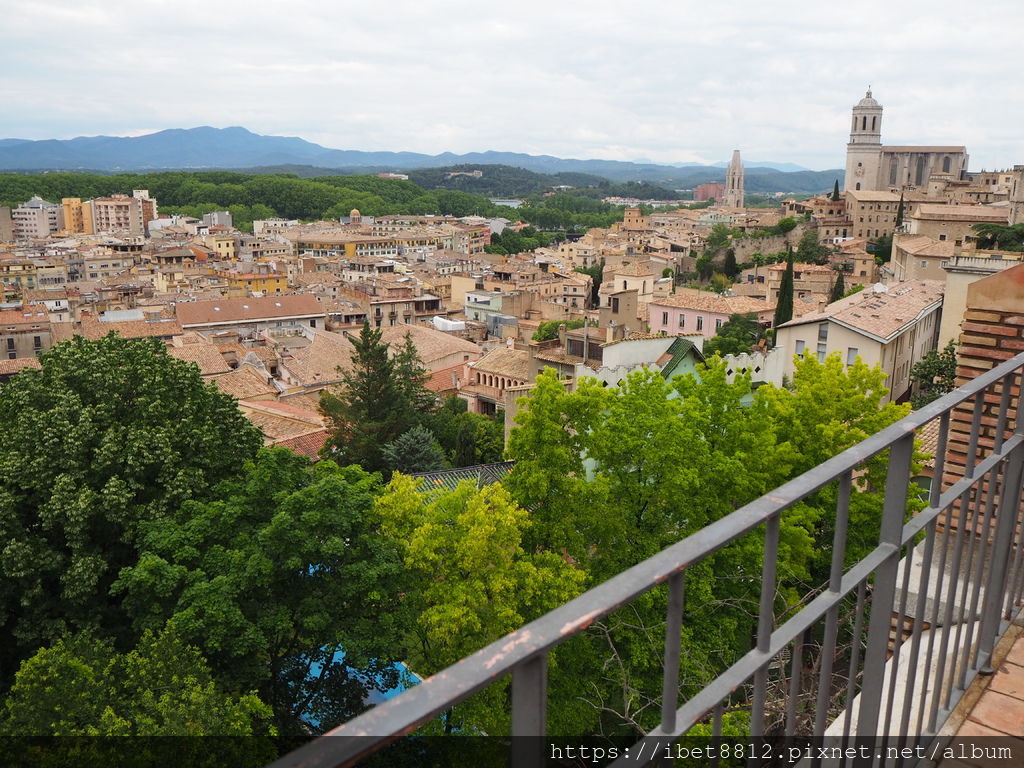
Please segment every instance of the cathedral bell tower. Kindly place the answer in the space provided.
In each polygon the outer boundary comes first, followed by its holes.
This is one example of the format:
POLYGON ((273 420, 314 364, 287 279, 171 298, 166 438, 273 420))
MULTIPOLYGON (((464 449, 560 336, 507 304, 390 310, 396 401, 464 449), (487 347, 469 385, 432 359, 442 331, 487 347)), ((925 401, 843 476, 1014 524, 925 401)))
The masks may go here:
POLYGON ((859 190, 877 190, 879 186, 879 168, 881 157, 881 133, 882 107, 873 97, 869 87, 865 96, 853 107, 850 138, 847 149, 847 158, 844 185, 844 191, 859 190))

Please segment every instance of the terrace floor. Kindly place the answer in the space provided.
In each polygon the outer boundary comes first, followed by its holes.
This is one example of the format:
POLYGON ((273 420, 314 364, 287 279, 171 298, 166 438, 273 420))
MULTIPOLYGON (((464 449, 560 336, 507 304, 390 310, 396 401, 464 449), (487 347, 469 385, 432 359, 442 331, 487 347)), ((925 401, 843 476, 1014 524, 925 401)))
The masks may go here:
POLYGON ((979 747, 996 743, 1010 746, 1014 755, 1010 760, 985 757, 974 759, 947 759, 940 761, 939 768, 983 768, 1024 766, 1024 634, 1018 630, 1018 634, 992 676, 975 678, 975 702, 955 733, 955 739, 969 742, 978 738, 979 747), (993 738, 998 738, 998 742, 988 741, 993 738))

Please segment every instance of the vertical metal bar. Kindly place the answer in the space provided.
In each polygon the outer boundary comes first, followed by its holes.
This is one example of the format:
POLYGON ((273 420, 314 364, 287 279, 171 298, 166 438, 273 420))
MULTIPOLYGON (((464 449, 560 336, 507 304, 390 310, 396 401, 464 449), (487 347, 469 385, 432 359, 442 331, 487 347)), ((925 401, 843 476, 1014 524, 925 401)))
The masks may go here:
POLYGON ((670 733, 675 729, 678 700, 678 686, 681 640, 681 631, 684 602, 685 570, 671 576, 669 580, 669 590, 666 625, 663 689, 662 694, 662 711, 661 728, 663 732, 670 733))
POLYGON ((785 736, 790 737, 795 736, 797 706, 801 696, 804 645, 809 641, 809 630, 802 634, 794 643, 790 671, 790 683, 786 708, 785 736))
MULTIPOLYGON (((757 650, 763 653, 767 653, 774 624, 774 605, 780 524, 780 513, 776 513, 766 521, 763 570, 757 636, 757 650)), ((754 689, 750 725, 750 736, 756 739, 763 736, 766 698, 768 662, 765 662, 756 672, 754 678, 754 689)))
MULTIPOLYGON (((982 582, 984 578, 984 569, 992 532, 992 518, 995 501, 997 478, 1005 466, 1005 462, 998 462, 987 475, 987 490, 985 494, 985 510, 980 532, 980 540, 976 537, 974 542, 979 550, 974 575, 969 611, 970 620, 966 629, 966 638, 964 643, 965 655, 961 665, 958 686, 961 690, 965 690, 967 670, 973 659, 974 668, 977 669, 978 647, 973 644, 977 619, 977 614, 982 582)), ((999 546, 995 541, 992 546, 999 546)), ((1000 594, 997 599, 1002 599, 1000 594)))
POLYGON ((951 654, 951 666, 944 696, 944 708, 948 709, 962 663, 969 660, 970 652, 969 646, 962 643, 965 627, 973 624, 976 620, 975 615, 969 611, 968 593, 970 588, 977 540, 979 519, 983 514, 984 502, 982 498, 985 480, 983 475, 977 479, 973 490, 970 517, 965 519, 963 527, 964 535, 967 539, 967 552, 964 567, 964 577, 958 586, 959 592, 960 620, 956 622, 956 626, 951 654))
MULTIPOLYGON (((952 606, 947 596, 942 619, 939 615, 946 573, 949 545, 949 537, 952 532, 953 502, 947 509, 938 573, 939 577, 934 595, 932 617, 926 668, 930 670, 933 657, 932 653, 941 622, 943 640, 948 638, 949 623, 952 612, 952 606)), ((937 726, 937 712, 946 660, 944 644, 940 641, 935 673, 932 681, 928 723, 927 728, 928 733, 934 733, 937 726)), ((953 557, 958 559, 960 555, 960 539, 957 534, 953 557)), ((950 574, 950 585, 955 585, 955 578, 950 574)), ((919 725, 918 731, 923 732, 919 725)))
POLYGON ((530 768, 537 765, 543 765, 546 755, 542 737, 546 735, 547 677, 547 652, 537 655, 514 668, 512 672, 512 768, 530 768))
POLYGON ((1014 376, 1014 372, 1004 377, 1001 381, 1001 396, 995 436, 994 451, 997 453, 1001 451, 1004 440, 1006 428, 1008 412, 1011 396, 1012 383, 1014 376))
POLYGON ((950 410, 941 413, 939 427, 939 437, 935 457, 935 463, 929 497, 929 505, 934 508, 938 507, 942 489, 949 430, 950 416, 950 410))
MULTIPOLYGON (((825 630, 821 653, 820 669, 813 735, 820 736, 825 732, 828 713, 834 661, 837 644, 839 604, 827 610, 825 630)), ((852 483, 852 472, 848 471, 841 476, 838 488, 835 525, 829 585, 829 591, 838 594, 844 569, 849 513, 849 506, 852 483)))
MULTIPOLYGON (((986 597, 978 639, 980 671, 984 674, 992 674, 991 655, 994 648, 996 632, 999 626, 1003 592, 1006 582, 1009 551, 1012 544, 1017 513, 1020 505, 1022 470, 1024 463, 1024 452, 1018 447, 1010 454, 1003 477, 995 532, 993 537, 994 547, 986 589, 986 597)), ((1023 428, 1019 415, 1016 430, 1019 434, 1023 428)), ((1024 395, 1018 399, 1024 404, 1024 395)))
POLYGON ((973 477, 977 459, 981 420, 984 403, 984 389, 975 394, 972 422, 965 467, 965 477, 973 477))
POLYGON ((883 745, 887 746, 890 733, 890 727, 894 712, 895 695, 900 655, 903 642, 903 631, 910 580, 910 574, 913 555, 913 548, 908 545, 904 561, 903 575, 901 583, 901 594, 896 618, 895 631, 892 654, 890 665, 890 677, 885 714, 883 721, 884 726, 880 733, 883 738, 883 745))
POLYGON ((896 582, 912 457, 914 446, 914 432, 909 432, 894 443, 890 449, 880 535, 880 545, 889 545, 893 551, 876 571, 868 629, 868 641, 865 653, 864 674, 858 717, 858 734, 870 735, 878 733, 878 722, 884 682, 884 666, 896 587, 896 582))
MULTIPOLYGON (((900 722, 900 734, 905 736, 910 734, 910 723, 913 705, 918 699, 914 696, 918 676, 917 671, 923 630, 924 616, 927 611, 927 595, 929 587, 936 535, 936 519, 925 527, 925 546, 918 588, 918 597, 915 613, 907 675, 908 689, 904 698, 902 715, 900 722)), ((925 709, 924 695, 927 691, 927 680, 928 670, 926 666, 925 671, 926 678, 922 684, 922 695, 918 704, 920 716, 925 709)), ((899 746, 905 746, 903 742, 899 746)))
POLYGON ((862 642, 863 622, 866 598, 866 581, 861 581, 858 588, 854 630, 851 639, 851 648, 845 707, 845 714, 842 744, 844 750, 848 745, 848 739, 850 735, 852 722, 853 703, 856 692, 856 682, 859 666, 859 659, 862 642))
POLYGON ((714 752, 710 764, 710 768, 717 768, 719 747, 721 740, 723 706, 720 701, 715 707, 713 711, 712 726, 712 744, 714 747, 714 752))

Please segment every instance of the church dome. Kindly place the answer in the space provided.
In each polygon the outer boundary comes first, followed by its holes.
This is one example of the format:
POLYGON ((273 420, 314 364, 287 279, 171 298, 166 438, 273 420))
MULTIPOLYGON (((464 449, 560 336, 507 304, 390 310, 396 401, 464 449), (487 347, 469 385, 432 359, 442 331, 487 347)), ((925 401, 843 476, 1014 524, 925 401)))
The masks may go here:
POLYGON ((881 105, 872 97, 872 93, 869 87, 866 93, 865 97, 860 100, 855 107, 862 108, 866 107, 869 108, 879 108, 881 105))

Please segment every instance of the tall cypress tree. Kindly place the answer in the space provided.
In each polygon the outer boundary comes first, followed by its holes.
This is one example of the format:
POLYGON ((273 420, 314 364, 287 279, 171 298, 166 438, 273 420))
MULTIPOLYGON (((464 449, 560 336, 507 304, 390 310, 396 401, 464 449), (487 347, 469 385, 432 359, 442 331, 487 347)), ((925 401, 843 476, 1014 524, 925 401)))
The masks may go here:
POLYGON ((835 281, 834 281, 829 299, 829 304, 843 298, 845 292, 845 285, 844 274, 842 271, 838 271, 835 281))
POLYGON ((777 329, 782 324, 793 318, 794 278, 793 255, 791 249, 787 252, 786 267, 780 287, 774 316, 773 327, 777 329))
POLYGON ((832 201, 840 201, 840 194, 839 190, 838 179, 836 179, 834 185, 834 189, 831 197, 832 201))
POLYGON ((904 216, 904 197, 902 192, 898 205, 895 222, 895 227, 897 228, 901 226, 903 222, 904 216))

